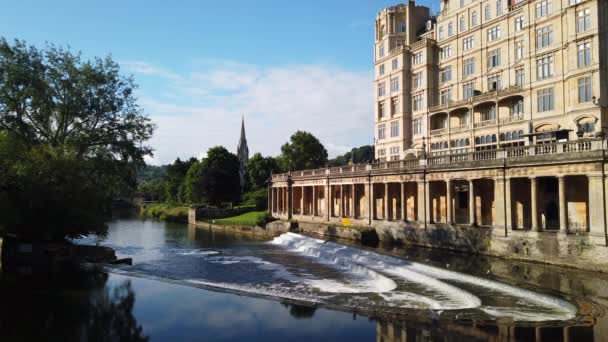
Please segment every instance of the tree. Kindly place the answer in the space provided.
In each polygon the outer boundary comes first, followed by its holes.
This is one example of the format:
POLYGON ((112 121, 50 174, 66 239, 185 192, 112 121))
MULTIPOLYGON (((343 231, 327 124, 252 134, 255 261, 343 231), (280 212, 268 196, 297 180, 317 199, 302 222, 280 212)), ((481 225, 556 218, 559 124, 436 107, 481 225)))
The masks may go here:
POLYGON ((290 170, 312 169, 326 166, 328 154, 326 150, 319 140, 310 133, 302 131, 298 131, 292 135, 289 142, 284 144, 281 148, 281 156, 284 160, 287 168, 290 170))
POLYGON ((223 202, 237 202, 240 195, 239 161, 236 155, 231 153, 221 146, 217 146, 209 149, 206 157, 199 163, 193 164, 188 171, 185 181, 185 191, 187 200, 191 203, 197 203, 208 202, 212 204, 219 205, 223 202))
POLYGON ((118 64, 110 58, 82 61, 80 55, 51 45, 42 51, 19 40, 12 43, 0 38, 0 125, 2 152, 7 158, 1 158, 0 165, 3 175, 0 179, 0 223, 10 232, 26 235, 43 236, 55 239, 81 234, 103 232, 103 214, 107 214, 112 199, 130 195, 135 190, 137 165, 143 165, 144 156, 151 155, 152 151, 146 143, 153 133, 155 127, 137 104, 133 95, 134 83, 132 78, 120 76, 118 64))
POLYGON ((192 157, 186 161, 181 161, 181 159, 177 158, 174 163, 166 166, 166 173, 164 178, 165 192, 165 200, 172 203, 179 203, 188 202, 184 187, 184 183, 186 175, 191 166, 199 162, 196 158, 192 157))
POLYGON ((255 153, 249 160, 247 166, 248 173, 250 182, 252 186, 252 190, 255 190, 266 187, 266 183, 269 177, 271 172, 275 173, 279 172, 279 167, 277 162, 275 158, 271 157, 264 157, 259 153, 255 153))
POLYGON ((370 145, 366 145, 356 148, 354 148, 350 151, 346 153, 328 161, 329 166, 344 166, 350 163, 356 164, 365 163, 369 162, 374 160, 374 147, 370 145))

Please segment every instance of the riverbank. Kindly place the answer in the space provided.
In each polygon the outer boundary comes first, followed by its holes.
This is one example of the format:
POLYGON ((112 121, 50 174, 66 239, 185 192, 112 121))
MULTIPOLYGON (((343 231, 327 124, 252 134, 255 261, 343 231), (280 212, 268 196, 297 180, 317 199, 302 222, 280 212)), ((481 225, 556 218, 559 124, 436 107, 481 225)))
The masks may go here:
POLYGON ((154 218, 165 221, 183 223, 188 223, 188 215, 189 207, 183 206, 179 206, 163 203, 155 203, 153 204, 142 204, 140 207, 140 215, 144 217, 154 218))

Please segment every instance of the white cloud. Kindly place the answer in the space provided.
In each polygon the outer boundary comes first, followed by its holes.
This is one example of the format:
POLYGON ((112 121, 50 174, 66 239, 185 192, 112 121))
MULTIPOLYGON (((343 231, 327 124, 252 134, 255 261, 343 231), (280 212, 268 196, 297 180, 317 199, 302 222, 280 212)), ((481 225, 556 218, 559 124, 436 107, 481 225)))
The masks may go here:
POLYGON ((373 143, 373 94, 371 73, 352 71, 329 65, 292 65, 272 67, 261 67, 225 61, 214 63, 183 74, 143 62, 123 63, 123 67, 137 76, 141 75, 158 77, 158 83, 164 96, 152 95, 152 89, 147 89, 143 83, 139 90, 140 103, 159 127, 151 142, 156 154, 149 162, 160 164, 169 163, 177 157, 186 158, 203 154, 210 146, 222 145, 234 152, 239 138, 241 115, 245 115, 246 128, 250 154, 260 152, 265 155, 279 155, 281 145, 297 130, 309 131, 320 139, 332 157, 361 145, 373 143))

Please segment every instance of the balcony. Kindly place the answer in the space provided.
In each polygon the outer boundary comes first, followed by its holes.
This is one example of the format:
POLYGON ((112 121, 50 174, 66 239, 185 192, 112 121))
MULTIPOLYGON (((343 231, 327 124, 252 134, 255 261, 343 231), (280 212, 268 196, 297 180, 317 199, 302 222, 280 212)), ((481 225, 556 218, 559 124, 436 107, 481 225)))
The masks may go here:
POLYGON ((496 119, 489 119, 491 120, 486 120, 478 122, 474 124, 474 128, 482 128, 491 126, 496 125, 497 122, 496 119))
POLYGON ((441 128, 437 129, 434 129, 430 131, 430 135, 438 135, 442 134, 447 133, 447 128, 441 128))
POLYGON ((524 120, 524 114, 522 113, 518 113, 520 114, 515 114, 505 118, 500 118, 499 122, 501 123, 499 124, 507 124, 524 120))
POLYGON ((454 126, 456 127, 451 127, 450 130, 451 133, 455 133, 465 131, 469 129, 471 127, 467 124, 462 124, 464 125, 454 126))

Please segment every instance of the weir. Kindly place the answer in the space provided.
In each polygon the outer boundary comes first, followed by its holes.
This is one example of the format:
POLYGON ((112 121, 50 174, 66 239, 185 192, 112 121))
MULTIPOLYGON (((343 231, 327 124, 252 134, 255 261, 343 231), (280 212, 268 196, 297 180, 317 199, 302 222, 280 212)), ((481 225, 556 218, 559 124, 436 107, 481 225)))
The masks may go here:
POLYGON ((608 270, 607 225, 606 216, 608 183, 605 178, 606 161, 605 156, 606 140, 592 139, 494 150, 490 152, 473 152, 441 156, 422 156, 404 160, 300 171, 271 175, 269 204, 272 215, 278 219, 296 221, 304 228, 309 224, 332 226, 358 226, 374 228, 381 239, 417 245, 557 264, 602 271, 608 270))

